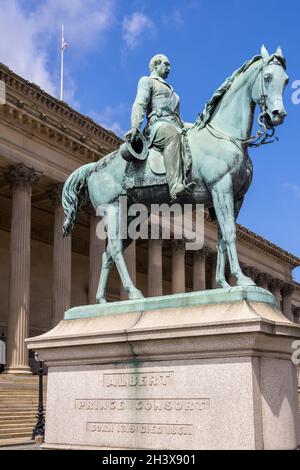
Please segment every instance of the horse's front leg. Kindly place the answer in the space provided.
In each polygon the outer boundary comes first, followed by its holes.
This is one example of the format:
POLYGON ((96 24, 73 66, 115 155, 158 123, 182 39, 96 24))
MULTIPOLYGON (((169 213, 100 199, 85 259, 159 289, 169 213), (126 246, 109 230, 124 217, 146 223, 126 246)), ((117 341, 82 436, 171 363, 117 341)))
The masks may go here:
POLYGON ((227 174, 218 182, 214 186, 211 192, 215 211, 223 239, 226 245, 232 275, 236 277, 238 286, 248 286, 255 285, 254 281, 250 278, 244 275, 241 269, 238 258, 236 246, 236 235, 235 214, 233 198, 233 193, 231 176, 227 174))

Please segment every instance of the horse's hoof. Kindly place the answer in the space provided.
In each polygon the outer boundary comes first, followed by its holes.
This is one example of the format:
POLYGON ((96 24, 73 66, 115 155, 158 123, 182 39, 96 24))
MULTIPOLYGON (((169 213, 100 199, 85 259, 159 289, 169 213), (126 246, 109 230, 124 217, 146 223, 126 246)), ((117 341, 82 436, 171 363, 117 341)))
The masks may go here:
POLYGON ((141 291, 137 289, 133 290, 128 294, 128 296, 129 300, 141 299, 145 298, 144 297, 141 291))
POLYGON ((237 286, 245 287, 252 286, 256 286, 256 283, 250 278, 246 276, 241 276, 237 281, 237 286))
POLYGON ((107 303, 106 299, 104 298, 101 298, 97 299, 97 301, 99 304, 103 304, 107 303))
POLYGON ((217 281, 216 286, 217 284, 217 288, 222 288, 227 289, 232 287, 227 283, 227 281, 225 280, 221 280, 223 281, 219 280, 221 281, 217 281))

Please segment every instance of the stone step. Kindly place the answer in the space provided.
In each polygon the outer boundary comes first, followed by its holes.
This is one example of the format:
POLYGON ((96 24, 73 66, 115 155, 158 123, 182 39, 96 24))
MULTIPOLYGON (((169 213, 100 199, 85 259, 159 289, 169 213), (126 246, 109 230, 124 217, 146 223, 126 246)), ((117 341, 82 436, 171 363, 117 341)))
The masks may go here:
POLYGON ((28 394, 0 394, 0 400, 3 400, 11 398, 12 399, 19 399, 26 398, 24 399, 33 398, 38 398, 38 394, 32 392, 28 394))
MULTIPOLYGON (((17 406, 19 404, 23 406, 27 404, 32 407, 32 402, 30 405, 30 402, 34 401, 34 404, 38 404, 39 400, 38 399, 34 399, 30 400, 31 399, 17 400, 5 400, 5 401, 0 399, 0 408, 5 406, 9 406, 11 405, 12 407, 17 406)), ((46 401, 44 398, 43 403, 47 402, 46 401)))
POLYGON ((0 426, 4 426, 6 424, 16 425, 20 423, 29 423, 37 421, 35 415, 32 414, 30 415, 21 416, 17 417, 18 416, 14 417, 9 416, 3 417, 0 418, 0 426))
POLYGON ((0 424, 0 432, 1 434, 2 430, 6 430, 8 429, 12 431, 17 431, 22 428, 27 427, 33 428, 35 425, 37 421, 35 420, 31 420, 25 421, 27 420, 23 421, 11 423, 12 422, 6 422, 2 424, 0 424))
POLYGON ((2 424, 0 422, 0 432, 9 430, 12 431, 19 431, 20 429, 27 428, 33 428, 36 422, 36 420, 30 420, 26 421, 22 420, 24 421, 9 423, 11 422, 6 422, 2 424))
MULTIPOLYGON (((9 414, 23 412, 32 412, 32 410, 37 411, 38 407, 38 404, 30 405, 22 404, 18 404, 20 405, 4 406, 0 406, 0 416, 2 416, 4 414, 9 414)), ((46 409, 45 402, 43 405, 44 410, 46 409)))
MULTIPOLYGON (((4 377, 3 374, 0 374, 0 385, 5 384, 3 383, 12 384, 18 384, 19 386, 29 384, 33 385, 38 383, 40 381, 39 380, 38 376, 34 376, 34 378, 26 379, 22 378, 18 378, 4 377)), ((43 376, 43 381, 46 377, 47 376, 43 376)))
POLYGON ((32 412, 36 413, 38 412, 37 408, 23 409, 17 409, 17 411, 14 407, 14 409, 4 410, 3 409, 0 413, 0 422, 5 416, 14 417, 21 417, 23 416, 32 415, 32 412))
POLYGON ((26 398, 24 399, 31 398, 36 398, 39 396, 38 393, 33 392, 25 394, 16 393, 12 394, 5 392, 7 393, 4 393, 0 394, 0 400, 3 400, 11 398, 15 399, 19 399, 26 398))
POLYGON ((26 429, 24 430, 20 430, 12 432, 11 431, 7 432, 2 432, 1 430, 0 437, 0 442, 1 440, 2 439, 12 439, 21 438, 21 437, 30 439, 32 433, 32 429, 26 429))
MULTIPOLYGON (((39 387, 37 384, 35 387, 31 387, 23 388, 16 386, 18 387, 5 387, 1 385, 0 388, 0 394, 6 394, 11 393, 15 394, 32 393, 38 393, 39 391, 39 387)), ((45 387, 43 387, 43 390, 47 388, 45 387)))
POLYGON ((16 428, 14 427, 10 427, 2 428, 0 431, 0 437, 8 434, 17 433, 23 433, 27 432, 27 433, 32 431, 32 429, 31 425, 24 425, 16 428))
MULTIPOLYGON (((39 397, 39 395, 33 392, 26 394, 5 394, 1 394, 0 392, 0 402, 5 399, 11 398, 13 400, 24 398, 26 399, 30 398, 34 398, 35 399, 39 397)), ((46 399, 46 394, 47 393, 43 394, 43 398, 46 399)))
MULTIPOLYGON (((14 412, 18 413, 21 412, 37 412, 38 408, 37 406, 23 406, 19 405, 21 406, 2 407, 2 409, 0 406, 0 416, 4 414, 10 414, 14 412)), ((44 407, 43 406, 44 410, 46 409, 45 405, 44 407)))
POLYGON ((27 398, 29 399, 25 399, 19 400, 21 399, 15 400, 1 400, 0 398, 0 407, 9 406, 13 407, 15 406, 22 405, 22 406, 26 405, 31 406, 37 404, 38 404, 38 399, 31 399, 27 398))
MULTIPOLYGON (((2 442, 7 442, 7 440, 25 440, 29 441, 31 437, 32 431, 36 423, 36 419, 38 412, 38 400, 39 378, 35 376, 26 377, 0 374, 0 447, 2 442)), ((45 375, 43 378, 43 404, 45 413, 45 406, 47 382, 45 375)))
POLYGON ((25 437, 14 438, 8 439, 0 439, 0 448, 6 446, 13 446, 22 445, 33 444, 34 442, 35 441, 31 440, 31 435, 30 437, 26 435, 25 437))

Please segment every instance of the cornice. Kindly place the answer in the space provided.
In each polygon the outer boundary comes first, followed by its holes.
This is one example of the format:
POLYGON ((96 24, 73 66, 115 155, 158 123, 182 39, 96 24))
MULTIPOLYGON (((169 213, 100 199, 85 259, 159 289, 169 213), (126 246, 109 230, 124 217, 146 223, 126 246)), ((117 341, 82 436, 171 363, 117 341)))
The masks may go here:
MULTIPOLYGON (((264 252, 282 260, 284 262, 293 268, 300 266, 300 258, 297 257, 283 249, 279 247, 273 243, 243 226, 237 223, 237 237, 238 241, 244 242, 248 243, 256 248, 258 248, 264 252)), ((209 215, 208 211, 205 211, 205 220, 211 224, 216 226, 216 222, 212 221, 209 215)))
POLYGON ((36 85, 24 79, 13 72, 4 65, 0 63, 0 80, 4 81, 6 85, 6 104, 0 107, 4 116, 17 126, 27 129, 30 133, 53 142, 58 146, 66 149, 73 154, 78 154, 86 161, 95 161, 114 150, 120 145, 123 141, 114 134, 95 123, 92 119, 77 112, 64 102, 60 101, 48 94, 36 85))
POLYGON ((280 259, 294 268, 295 267, 300 266, 300 259, 292 254, 281 248, 259 235, 246 228, 239 224, 237 224, 237 234, 238 240, 245 241, 249 243, 253 246, 260 249, 266 253, 271 254, 276 257, 280 259))

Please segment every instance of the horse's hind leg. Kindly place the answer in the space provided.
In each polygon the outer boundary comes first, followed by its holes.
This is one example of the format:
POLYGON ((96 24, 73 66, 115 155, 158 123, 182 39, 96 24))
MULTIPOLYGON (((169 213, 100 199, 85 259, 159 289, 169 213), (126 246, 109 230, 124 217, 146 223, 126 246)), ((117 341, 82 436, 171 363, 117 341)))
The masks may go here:
POLYGON ((255 283, 248 277, 244 275, 240 267, 237 254, 236 243, 235 209, 233 199, 232 181, 231 176, 227 174, 218 182, 214 186, 211 192, 215 211, 224 242, 225 242, 229 259, 231 273, 236 277, 238 286, 246 286, 255 285, 255 283))
POLYGON ((216 278, 216 286, 222 288, 229 288, 230 286, 227 282, 225 276, 225 268, 227 256, 227 246, 222 236, 222 234, 219 227, 218 231, 217 252, 217 257, 216 278))
MULTIPOLYGON (((143 298, 142 292, 135 287, 129 274, 127 268, 123 255, 123 249, 130 244, 131 240, 122 240, 120 231, 119 222, 119 206, 115 204, 115 214, 116 220, 114 221, 116 230, 115 236, 111 238, 109 231, 109 226, 107 226, 108 230, 108 241, 107 250, 109 254, 113 260, 116 264, 121 280, 124 289, 128 294, 129 299, 136 299, 143 298)), ((109 224, 109 220, 107 223, 109 224)))
POLYGON ((106 301, 105 296, 106 286, 110 270, 114 262, 114 261, 108 250, 107 250, 103 253, 102 260, 102 266, 100 278, 96 296, 96 299, 98 303, 105 303, 106 301))

